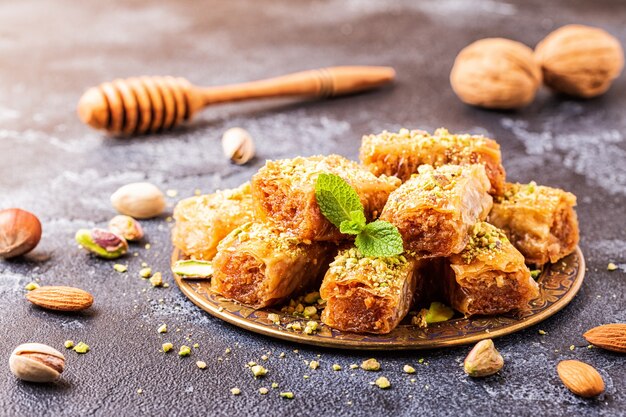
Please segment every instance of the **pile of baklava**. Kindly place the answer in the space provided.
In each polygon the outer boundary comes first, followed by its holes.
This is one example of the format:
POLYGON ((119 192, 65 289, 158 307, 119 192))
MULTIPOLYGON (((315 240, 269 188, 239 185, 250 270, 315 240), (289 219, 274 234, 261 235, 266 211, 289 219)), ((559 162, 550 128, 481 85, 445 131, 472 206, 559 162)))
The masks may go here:
POLYGON ((174 211, 173 244, 191 259, 213 261, 212 290, 225 297, 256 308, 275 306, 306 291, 318 290, 326 305, 320 319, 328 326, 343 331, 384 334, 393 330, 411 309, 436 301, 444 302, 465 316, 499 314, 526 308, 531 300, 539 295, 539 288, 528 267, 537 268, 557 261, 574 251, 579 239, 574 195, 565 191, 535 184, 506 183, 499 145, 491 138, 466 134, 455 135, 442 128, 431 135, 424 131, 403 129, 396 133, 385 132, 363 137, 360 153, 360 164, 337 155, 304 157, 267 162, 248 182, 237 188, 181 200, 174 211), (358 193, 368 221, 380 219, 394 224, 402 236, 405 252, 398 256, 377 258, 363 256, 354 245, 354 236, 342 234, 321 212, 316 200, 315 183, 320 173, 332 173, 344 179, 358 193))

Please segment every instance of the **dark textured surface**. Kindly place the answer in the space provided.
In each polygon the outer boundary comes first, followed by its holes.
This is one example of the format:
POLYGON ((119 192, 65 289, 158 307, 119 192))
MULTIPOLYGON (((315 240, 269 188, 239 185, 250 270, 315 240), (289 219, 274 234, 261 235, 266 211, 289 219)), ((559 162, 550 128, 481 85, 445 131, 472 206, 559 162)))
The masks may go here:
POLYGON ((529 108, 513 113, 487 112, 464 106, 454 98, 447 79, 456 52, 473 40, 489 36, 512 37, 532 46, 551 30, 565 23, 579 22, 604 27, 626 44, 626 6, 620 2, 525 2, 469 1, 395 2, 343 0, 304 2, 283 1, 173 2, 156 5, 144 1, 95 3, 29 0, 0 2, 0 207, 18 206, 39 214, 45 230, 41 244, 28 258, 0 263, 0 390, 0 415, 375 415, 623 415, 626 408, 626 357, 586 347, 582 332, 601 323, 626 321, 626 241, 624 237, 626 193, 626 79, 621 77, 606 96, 585 102, 555 98, 543 90, 529 108), (438 127, 493 135, 501 144, 510 180, 538 182, 571 190, 578 195, 582 247, 589 269, 579 296, 564 310, 539 326, 495 341, 507 361, 502 373, 485 380, 470 380, 459 367, 469 348, 416 352, 372 354, 383 363, 379 375, 348 368, 372 355, 298 347, 248 333, 208 316, 185 299, 175 286, 156 290, 137 276, 142 260, 163 273, 169 283, 169 224, 163 219, 144 222, 150 249, 134 245, 127 274, 115 273, 110 262, 95 259, 78 250, 72 236, 79 227, 103 226, 114 213, 107 199, 120 184, 146 179, 165 189, 177 189, 178 198, 243 183, 268 158, 336 152, 355 159, 361 134, 405 126, 431 130, 438 127), (130 140, 111 140, 79 124, 73 109, 83 89, 109 79, 142 74, 179 75, 205 85, 241 81, 298 70, 337 64, 392 64, 399 73, 396 87, 350 98, 301 104, 268 102, 214 108, 205 112, 192 127, 163 135, 130 140), (67 351, 67 370, 58 384, 39 386, 16 381, 6 366, 10 351, 27 340, 47 343, 62 350, 65 339, 87 342, 93 350, 83 356, 67 351), (24 285, 35 278, 43 284, 75 285, 94 293, 95 305, 85 314, 56 314, 34 308, 24 300, 24 285), (598 368, 606 383, 606 395, 589 401, 573 396, 560 383, 554 369, 559 359, 582 359, 598 368), (222 131, 237 125, 249 130, 257 142, 258 157, 247 167, 236 167, 225 161, 218 146, 222 131), (158 352, 164 341, 200 345, 188 359, 158 352), (255 381, 244 365, 269 352, 267 377, 255 381), (257 389, 274 381, 296 394, 293 400, 281 399, 275 389, 263 397, 257 389), (382 374, 390 379, 393 388, 383 391, 369 384, 382 374), (303 361, 319 359, 320 369, 310 370, 303 361), (413 376, 402 373, 404 363, 417 367, 413 376), (160 336, 155 329, 165 322, 171 331, 160 336), (607 262, 616 262, 621 269, 607 273, 607 262), (207 361, 207 370, 196 369, 195 360, 207 361), (344 366, 338 373, 329 369, 334 362, 344 366), (233 386, 243 391, 237 398, 229 393, 233 386))

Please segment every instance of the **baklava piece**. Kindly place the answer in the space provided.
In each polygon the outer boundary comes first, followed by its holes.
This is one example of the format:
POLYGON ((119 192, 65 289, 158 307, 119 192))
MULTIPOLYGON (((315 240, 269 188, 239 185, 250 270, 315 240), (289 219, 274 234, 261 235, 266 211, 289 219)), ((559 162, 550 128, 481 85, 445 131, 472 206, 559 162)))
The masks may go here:
POLYGON ((270 161, 253 176, 252 186, 255 214, 259 220, 273 222, 279 229, 291 231, 302 241, 338 241, 346 238, 321 212, 316 200, 315 191, 315 183, 320 173, 331 173, 340 176, 354 188, 363 204, 368 221, 374 220, 380 213, 390 193, 400 185, 400 180, 394 177, 377 177, 356 163, 337 155, 328 156, 298 157, 291 159, 270 161))
POLYGON ((172 244, 192 259, 210 260, 215 256, 218 243, 233 230, 245 223, 252 221, 253 215, 252 198, 249 181, 236 189, 218 191, 213 194, 190 197, 179 202, 175 208, 173 217, 177 221, 172 233, 172 244))
POLYGON ((426 165, 421 167, 418 174, 403 184, 390 195, 380 218, 394 224, 398 229, 403 238, 406 250, 416 252, 419 257, 444 257, 462 251, 468 240, 468 232, 477 221, 485 219, 492 206, 492 198, 488 193, 490 185, 483 165, 476 164, 472 165, 445 165, 436 169, 426 165))
POLYGON ((256 308, 270 306, 284 300, 301 291, 319 285, 322 276, 336 251, 333 244, 317 242, 310 244, 304 244, 290 233, 278 231, 270 225, 261 223, 248 223, 232 231, 218 246, 218 251, 213 261, 214 270, 211 285, 213 291, 226 297, 256 308))
POLYGON ((529 302, 539 295, 538 285, 532 277, 529 270, 525 264, 523 255, 511 244, 503 231, 485 222, 479 222, 471 229, 469 242, 463 251, 450 257, 445 273, 444 292, 449 303, 452 307, 466 316, 479 315, 495 315, 526 308, 529 302))
POLYGON ((490 194, 500 195, 505 182, 505 171, 502 165, 500 148, 497 142, 484 136, 464 134, 450 134, 446 129, 440 128, 432 136, 425 131, 402 129, 397 133, 384 132, 377 135, 363 136, 360 152, 360 158, 363 164, 375 175, 385 174, 399 177, 402 181, 406 181, 414 174, 418 172, 419 166, 426 164, 436 167, 448 164, 458 165, 483 164, 491 184, 490 194))
POLYGON ((375 258, 365 257, 355 248, 341 250, 331 264, 324 278, 319 294, 326 302, 326 306, 321 316, 321 320, 330 327, 338 330, 362 333, 386 334, 392 331, 406 315, 411 305, 418 278, 419 261, 415 258, 404 255, 384 258, 375 258))
POLYGON ((537 185, 533 181, 529 184, 506 184, 503 196, 495 199, 494 205, 488 219, 490 223, 504 230, 513 245, 524 255, 527 263, 540 266, 550 262, 555 262, 573 252, 579 240, 579 233, 577 217, 574 207, 576 203, 576 197, 571 193, 558 189, 537 185))

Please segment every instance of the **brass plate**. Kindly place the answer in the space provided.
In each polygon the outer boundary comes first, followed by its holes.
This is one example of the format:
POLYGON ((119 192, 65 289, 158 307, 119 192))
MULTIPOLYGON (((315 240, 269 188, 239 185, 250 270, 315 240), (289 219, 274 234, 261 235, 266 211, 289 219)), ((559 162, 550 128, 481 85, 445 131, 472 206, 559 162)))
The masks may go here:
MULTIPOLYGON (((320 323, 319 330, 316 334, 309 335, 285 328, 288 323, 303 320, 270 308, 256 310, 226 299, 211 292, 209 280, 184 280, 175 274, 175 279, 182 292, 194 303, 212 315, 237 326, 260 334, 284 340, 311 345, 338 348, 368 350, 407 350, 428 349, 473 343, 483 339, 500 337, 526 328, 541 322, 564 308, 574 297, 579 290, 583 281, 585 269, 584 257, 578 246, 575 252, 557 263, 547 265, 538 280, 540 287, 540 297, 530 302, 527 310, 506 315, 452 319, 446 322, 434 324, 425 329, 421 329, 409 324, 401 324, 388 335, 358 334, 338 331, 320 323), (281 325, 276 325, 266 318, 271 313, 278 313, 281 318, 281 325)), ((172 257, 172 262, 182 258, 176 249, 172 257)))

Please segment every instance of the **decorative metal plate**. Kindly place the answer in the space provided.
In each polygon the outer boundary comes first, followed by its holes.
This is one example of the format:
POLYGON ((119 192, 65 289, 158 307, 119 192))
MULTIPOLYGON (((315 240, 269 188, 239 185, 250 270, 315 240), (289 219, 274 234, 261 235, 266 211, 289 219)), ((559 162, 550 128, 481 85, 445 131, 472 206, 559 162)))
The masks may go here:
MULTIPOLYGON (((261 334, 293 342, 326 347, 369 350, 391 350, 428 349, 473 343, 482 339, 500 337, 527 328, 540 322, 555 314, 569 303, 580 289, 584 277, 585 265, 582 253, 578 247, 575 252, 557 263, 547 265, 538 280, 540 288, 540 297, 530 302, 527 310, 505 315, 454 319, 444 322, 430 325, 425 329, 402 323, 390 333, 385 335, 356 334, 335 330, 321 323, 316 334, 307 335, 287 328, 288 323, 303 319, 268 308, 256 310, 224 298, 210 291, 210 281, 182 279, 175 274, 176 282, 181 290, 191 301, 212 315, 237 326, 261 334), (280 314, 280 325, 276 325, 267 318, 270 313, 280 314)), ((175 249, 171 262, 182 258, 181 254, 175 249)))

